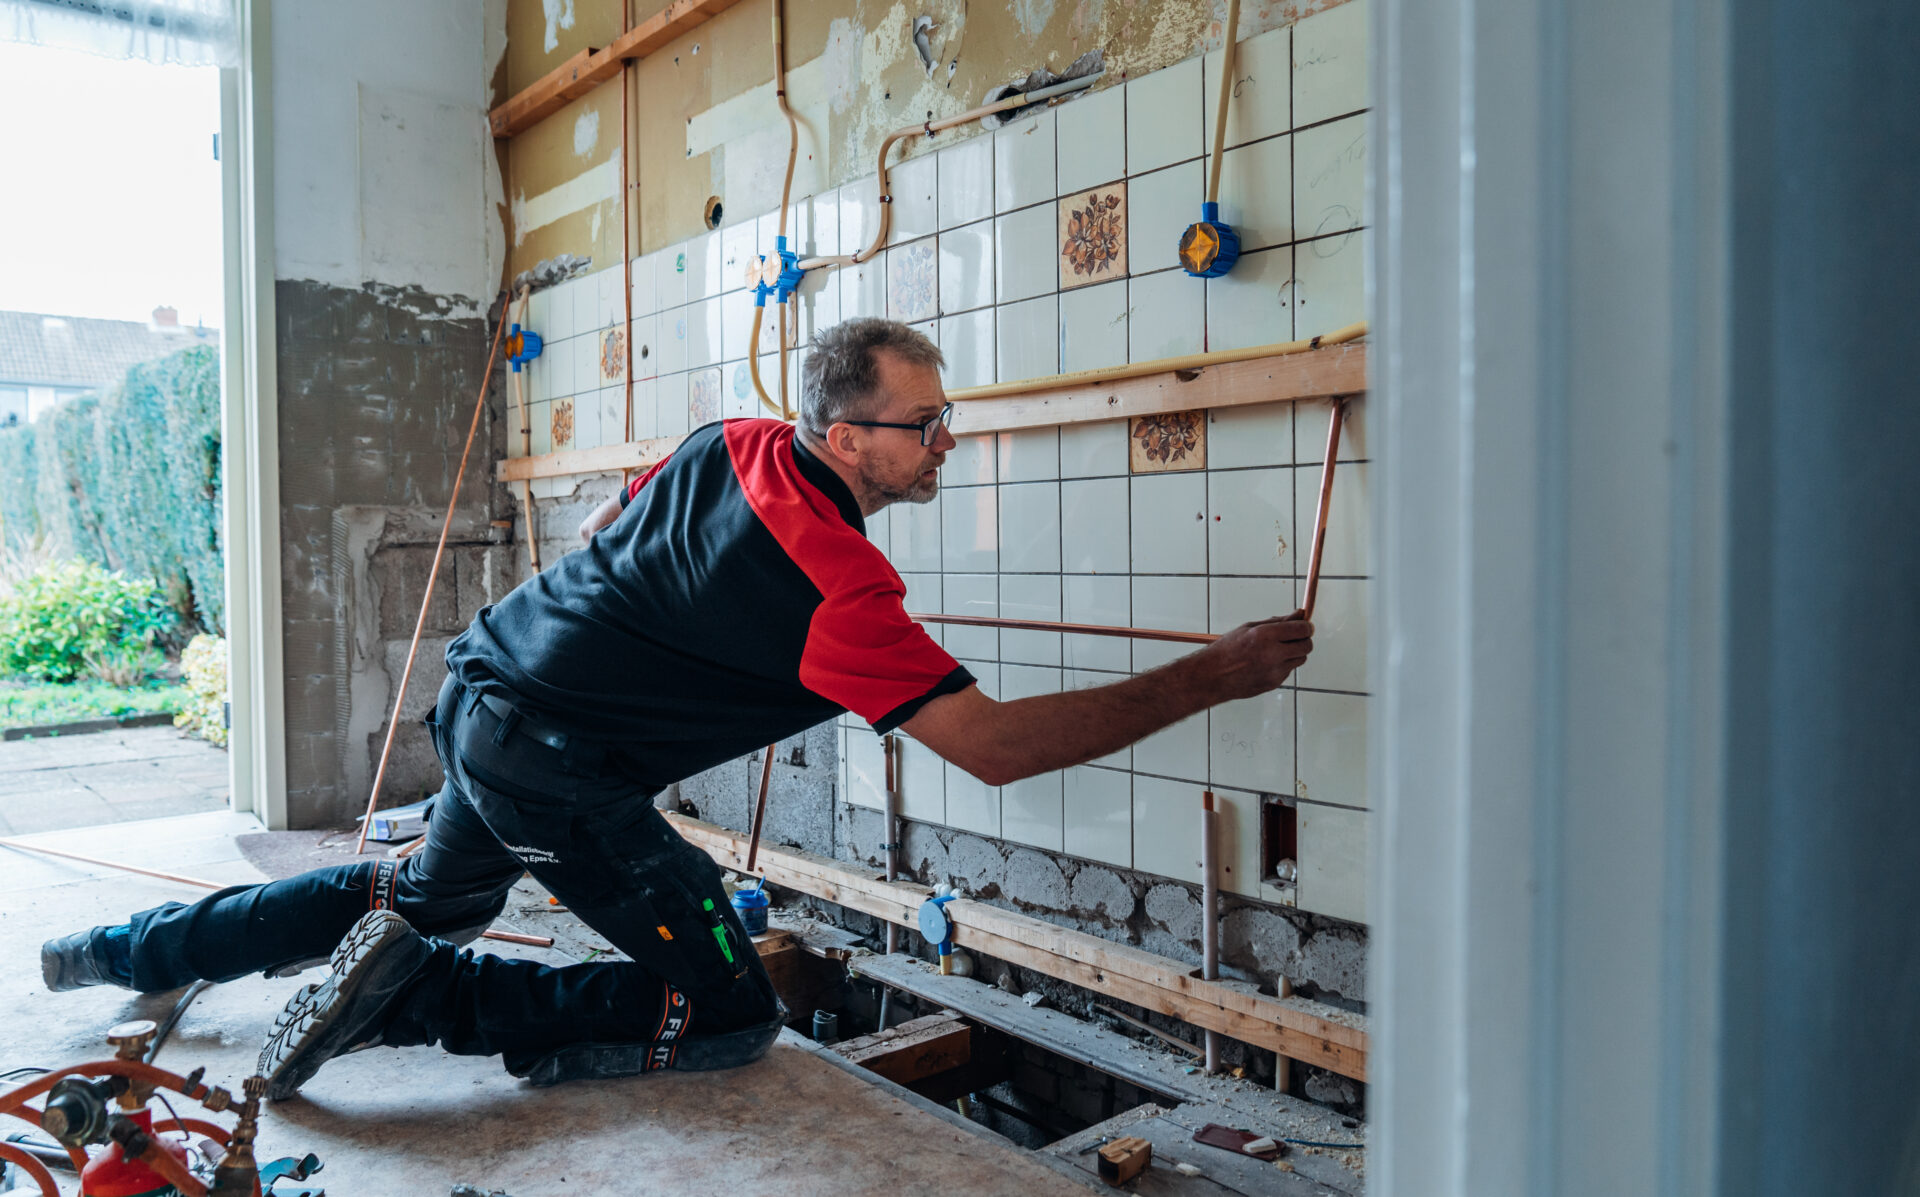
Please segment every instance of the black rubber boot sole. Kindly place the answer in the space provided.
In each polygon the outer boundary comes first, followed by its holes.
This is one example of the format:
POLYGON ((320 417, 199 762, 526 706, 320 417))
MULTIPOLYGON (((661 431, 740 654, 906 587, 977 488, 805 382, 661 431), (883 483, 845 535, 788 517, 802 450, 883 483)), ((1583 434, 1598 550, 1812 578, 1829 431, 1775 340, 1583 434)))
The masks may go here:
POLYGON ((268 1079, 267 1097, 276 1101, 292 1096, 328 1060, 376 1042, 401 988, 431 953, 431 946, 397 914, 378 910, 361 917, 329 957, 330 976, 296 994, 279 1015, 259 1058, 258 1073, 268 1079))
POLYGON ((98 939, 104 928, 95 928, 44 942, 40 951, 44 984, 50 992, 65 992, 98 985, 111 985, 126 989, 134 988, 115 977, 108 971, 98 939))

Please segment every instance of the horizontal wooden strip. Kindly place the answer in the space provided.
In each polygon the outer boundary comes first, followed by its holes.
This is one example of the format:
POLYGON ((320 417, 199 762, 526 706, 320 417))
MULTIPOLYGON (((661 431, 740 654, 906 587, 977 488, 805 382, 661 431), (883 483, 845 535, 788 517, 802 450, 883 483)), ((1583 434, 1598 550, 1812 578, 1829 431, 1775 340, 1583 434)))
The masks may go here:
MULTIPOLYGON (((1203 1027, 1355 1079, 1367 1079, 1368 1032, 1300 1008, 1297 999, 1283 999, 1192 976, 1189 966, 1142 950, 975 901, 956 899, 945 907, 954 924, 956 944, 1203 1027)), ((904 926, 916 927, 918 907, 932 892, 924 886, 876 879, 828 858, 763 844, 758 851, 761 870, 769 881, 904 926)), ((669 813, 680 833, 726 867, 745 872, 747 835, 669 813)))
MULTIPOLYGON (((1037 379, 1035 390, 1017 395, 965 401, 965 390, 949 395, 965 405, 956 410, 955 434, 968 435, 1185 411, 1326 398, 1361 393, 1367 388, 1366 343, 1349 343, 1303 352, 1145 375, 1098 385, 1049 386, 1050 379, 1037 379)), ((497 476, 502 482, 649 468, 675 449, 682 438, 668 437, 506 460, 497 464, 497 476)))
POLYGON ((732 6, 739 0, 675 0, 662 11, 640 23, 605 48, 581 50, 558 67, 491 110, 488 118, 494 138, 511 138, 618 74, 623 61, 645 57, 732 6))

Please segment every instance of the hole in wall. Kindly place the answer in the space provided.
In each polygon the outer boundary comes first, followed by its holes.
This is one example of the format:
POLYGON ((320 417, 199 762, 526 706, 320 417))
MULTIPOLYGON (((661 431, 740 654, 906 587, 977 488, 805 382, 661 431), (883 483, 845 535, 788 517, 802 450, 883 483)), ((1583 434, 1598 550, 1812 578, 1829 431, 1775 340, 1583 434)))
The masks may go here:
POLYGON ((717 229, 720 225, 723 213, 723 205, 720 196, 715 195, 707 197, 703 209, 703 218, 705 225, 708 229, 717 229))
POLYGON ((1282 801, 1270 800, 1263 804, 1261 814, 1261 879, 1268 884, 1290 888, 1297 881, 1298 841, 1297 807, 1282 801))

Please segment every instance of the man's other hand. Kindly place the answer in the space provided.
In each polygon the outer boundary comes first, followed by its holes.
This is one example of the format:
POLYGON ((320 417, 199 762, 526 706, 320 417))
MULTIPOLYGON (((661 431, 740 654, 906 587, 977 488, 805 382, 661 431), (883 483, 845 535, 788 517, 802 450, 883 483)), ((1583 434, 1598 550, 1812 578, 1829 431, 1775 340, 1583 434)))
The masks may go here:
POLYGON ((1253 697, 1279 687, 1308 656, 1312 649, 1313 625, 1298 611, 1291 615, 1246 623, 1226 634, 1197 654, 1204 662, 1216 695, 1214 702, 1253 697))

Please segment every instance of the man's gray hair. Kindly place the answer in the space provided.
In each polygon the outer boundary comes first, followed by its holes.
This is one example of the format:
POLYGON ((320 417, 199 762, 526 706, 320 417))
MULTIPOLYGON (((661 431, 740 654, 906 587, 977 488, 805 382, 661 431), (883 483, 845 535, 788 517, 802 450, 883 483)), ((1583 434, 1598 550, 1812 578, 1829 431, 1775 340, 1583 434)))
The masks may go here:
POLYGON ((911 365, 944 366, 942 351, 922 333, 902 323, 878 318, 849 319, 817 335, 809 348, 803 371, 799 420, 802 429, 821 438, 832 424, 843 421, 872 418, 883 398, 877 394, 879 375, 874 351, 887 350, 911 365))

